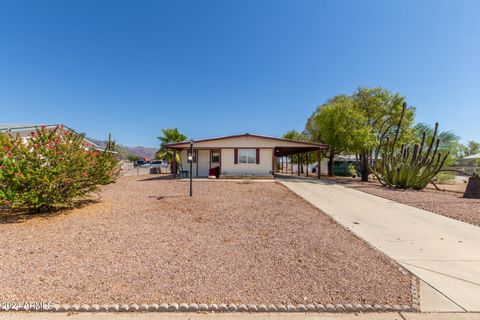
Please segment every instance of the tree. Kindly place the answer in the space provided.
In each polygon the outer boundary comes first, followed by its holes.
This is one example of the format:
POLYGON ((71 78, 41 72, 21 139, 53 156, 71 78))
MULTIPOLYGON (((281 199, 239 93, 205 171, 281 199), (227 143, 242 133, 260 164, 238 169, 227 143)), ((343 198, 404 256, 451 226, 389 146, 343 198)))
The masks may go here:
POLYGON ((472 140, 468 142, 467 147, 467 156, 468 156, 480 153, 480 143, 472 140))
POLYGON ((333 176, 333 162, 336 155, 343 153, 351 152, 360 146, 369 147, 373 141, 371 131, 369 127, 363 125, 366 121, 365 117, 356 109, 352 98, 345 95, 340 95, 331 99, 324 104, 317 108, 316 112, 308 119, 305 130, 309 138, 313 141, 322 142, 328 144, 329 148, 327 152, 328 162, 328 175, 333 176))
POLYGON ((128 160, 132 162, 134 162, 141 159, 141 157, 137 155, 133 154, 128 154, 127 157, 128 160))
MULTIPOLYGON (((379 151, 388 136, 393 136, 397 125, 399 123, 402 112, 402 108, 405 98, 398 93, 394 94, 384 88, 378 87, 375 88, 361 87, 356 90, 352 96, 354 107, 358 113, 362 115, 363 127, 370 129, 373 140, 358 140, 359 143, 353 148, 360 156, 361 164, 361 173, 362 181, 368 181, 368 176, 370 172, 369 167, 374 167, 379 155, 379 151)), ((413 133, 411 129, 415 113, 414 107, 408 107, 405 112, 403 121, 400 130, 400 134, 396 143, 399 145, 406 141, 411 141, 413 133)))
MULTIPOLYGON (((166 144, 170 143, 186 141, 187 137, 181 133, 179 131, 177 128, 167 128, 161 129, 163 135, 156 138, 160 139, 160 150, 156 154, 156 158, 164 160, 171 164, 173 160, 173 151, 165 149, 166 144)), ((181 161, 179 153, 176 153, 176 159, 177 163, 181 161)))

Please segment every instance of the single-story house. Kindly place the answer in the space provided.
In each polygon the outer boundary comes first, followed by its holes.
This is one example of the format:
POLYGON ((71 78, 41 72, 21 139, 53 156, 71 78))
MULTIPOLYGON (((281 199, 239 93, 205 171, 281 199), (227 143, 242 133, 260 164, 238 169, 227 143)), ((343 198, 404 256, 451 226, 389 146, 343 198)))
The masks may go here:
MULTIPOLYGON (((43 125, 48 130, 52 130, 62 125, 64 129, 78 134, 75 130, 61 124, 41 125, 12 124, 0 124, 0 132, 4 133, 8 132, 14 135, 18 135, 22 138, 27 139, 31 137, 31 132, 35 132, 37 128, 41 128, 43 125)), ((103 150, 100 146, 93 141, 83 136, 83 141, 87 147, 92 149, 103 150)))
MULTIPOLYGON (((293 140, 246 133, 245 134, 233 135, 207 139, 196 140, 192 141, 193 145, 193 156, 192 171, 193 177, 207 177, 212 173, 211 168, 216 168, 217 174, 220 178, 242 177, 247 176, 253 177, 272 178, 277 171, 277 158, 297 154, 308 152, 317 152, 317 158, 320 159, 321 152, 328 149, 328 145, 321 143, 293 140)), ((188 154, 190 147, 190 141, 166 144, 165 147, 171 150, 175 153, 179 152, 181 156, 181 163, 177 165, 174 155, 173 171, 175 176, 179 165, 182 171, 188 171, 190 166, 188 159, 188 154)))
POLYGON ((480 160, 480 153, 478 154, 474 154, 457 160, 456 163, 457 166, 472 167, 476 167, 477 161, 480 160))

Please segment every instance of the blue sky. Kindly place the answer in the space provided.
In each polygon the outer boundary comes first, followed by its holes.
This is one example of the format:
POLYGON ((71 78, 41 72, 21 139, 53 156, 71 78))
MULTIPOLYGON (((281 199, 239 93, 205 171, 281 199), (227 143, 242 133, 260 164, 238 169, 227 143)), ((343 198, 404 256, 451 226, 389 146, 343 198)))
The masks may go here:
POLYGON ((303 129, 306 120, 318 105, 336 94, 353 92, 358 86, 381 86, 406 96, 409 103, 417 107, 417 121, 432 123, 439 121, 442 129, 455 131, 463 140, 480 139, 480 1, 417 1, 361 1, 281 0, 101 1, 46 1, 1 0, 0 8, 0 123, 63 123, 95 138, 105 138, 110 131, 120 144, 156 146, 160 128, 176 127, 193 139, 247 132, 278 136, 290 129, 303 129))

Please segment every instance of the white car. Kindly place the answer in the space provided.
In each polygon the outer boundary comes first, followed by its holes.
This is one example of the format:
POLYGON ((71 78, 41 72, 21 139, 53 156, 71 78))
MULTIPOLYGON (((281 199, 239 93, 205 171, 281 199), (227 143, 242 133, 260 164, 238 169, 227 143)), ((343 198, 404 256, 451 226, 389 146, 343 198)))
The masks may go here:
POLYGON ((166 173, 169 166, 167 162, 163 160, 154 160, 150 162, 148 166, 150 169, 150 173, 162 173, 162 168, 165 174, 166 173))

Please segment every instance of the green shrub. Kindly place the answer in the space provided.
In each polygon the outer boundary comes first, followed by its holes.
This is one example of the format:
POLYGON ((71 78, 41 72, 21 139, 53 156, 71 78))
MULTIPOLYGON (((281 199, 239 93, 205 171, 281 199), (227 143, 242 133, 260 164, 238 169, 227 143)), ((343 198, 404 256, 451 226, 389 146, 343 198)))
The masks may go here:
POLYGON ((355 165, 351 163, 348 166, 348 172, 351 177, 356 177, 357 175, 357 169, 355 165))
POLYGON ((454 184, 456 175, 454 173, 446 171, 440 171, 435 178, 435 182, 439 184, 454 184))
POLYGON ((0 134, 0 205, 14 209, 23 209, 31 211, 47 211, 57 207, 73 205, 77 201, 84 199, 92 193, 99 190, 99 185, 106 185, 114 182, 119 172, 119 163, 114 154, 108 151, 101 151, 95 150, 84 144, 83 136, 79 135, 60 126, 52 130, 46 129, 44 126, 30 133, 30 137, 24 138, 8 133, 0 134))

